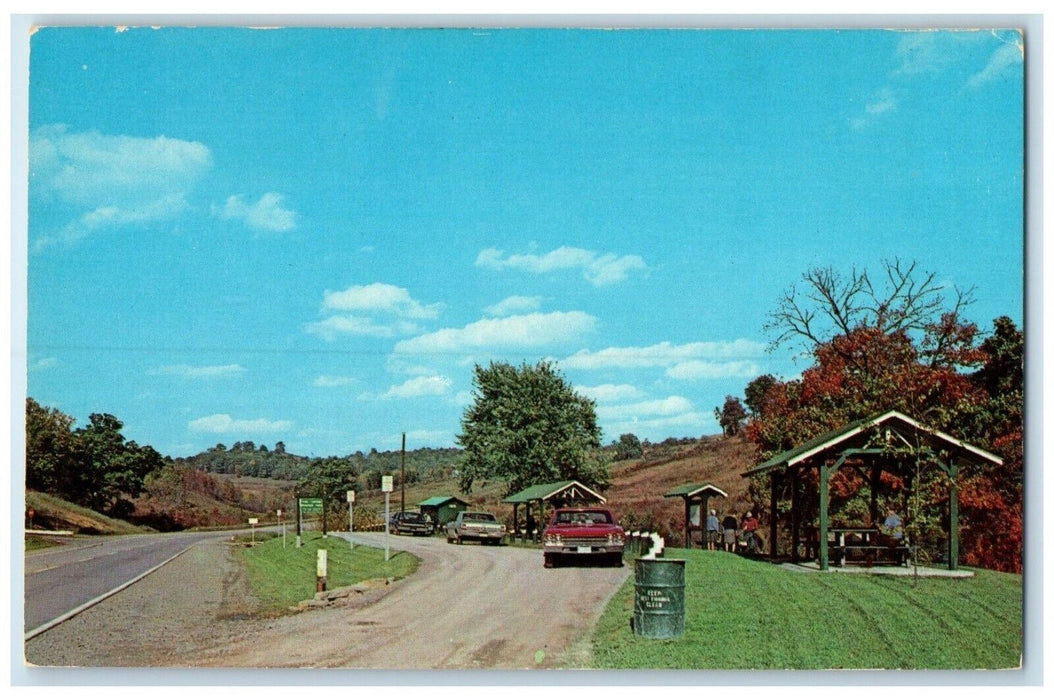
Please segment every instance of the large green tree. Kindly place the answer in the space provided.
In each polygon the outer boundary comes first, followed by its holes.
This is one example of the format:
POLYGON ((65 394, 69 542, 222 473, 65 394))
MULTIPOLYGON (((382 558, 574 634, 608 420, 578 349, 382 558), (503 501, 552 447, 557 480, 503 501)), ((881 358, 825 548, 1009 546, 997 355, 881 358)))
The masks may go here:
POLYGON ((574 479, 592 487, 605 488, 609 483, 607 463, 601 452, 601 431, 597 423, 594 402, 577 394, 563 376, 547 361, 532 366, 525 363, 518 367, 505 363, 492 363, 487 367, 476 365, 474 371, 474 401, 466 410, 462 420, 462 433, 456 438, 465 451, 459 483, 467 493, 475 481, 498 480, 505 482, 507 495, 534 484, 574 479))
POLYGON ((91 414, 88 426, 73 430, 73 419, 57 410, 44 407, 28 397, 26 411, 26 469, 27 487, 44 491, 99 511, 125 516, 132 506, 125 496, 135 497, 142 491, 144 477, 165 465, 162 456, 149 446, 140 446, 133 441, 126 441, 120 431, 123 426, 120 420, 109 414, 91 414))

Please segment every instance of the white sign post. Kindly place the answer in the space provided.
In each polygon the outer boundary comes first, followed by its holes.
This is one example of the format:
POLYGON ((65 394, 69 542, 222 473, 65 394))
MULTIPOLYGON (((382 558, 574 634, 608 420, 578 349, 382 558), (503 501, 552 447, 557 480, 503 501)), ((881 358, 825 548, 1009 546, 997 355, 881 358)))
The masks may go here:
POLYGON ((319 549, 317 552, 317 575, 316 592, 326 592, 327 567, 327 550, 323 549, 319 549))
POLYGON ((389 547, 390 525, 389 521, 390 515, 390 494, 393 489, 393 477, 390 475, 384 475, 382 478, 382 490, 385 494, 385 561, 387 562, 390 558, 389 554, 390 550, 389 547))
POLYGON ((355 490, 347 490, 347 500, 349 507, 349 538, 350 548, 354 549, 353 532, 354 521, 353 518, 353 510, 355 498, 355 490))
POLYGON ((283 548, 287 547, 286 546, 286 528, 284 523, 282 520, 282 510, 278 509, 276 512, 281 528, 283 539, 283 548))
POLYGON ((258 524, 259 520, 258 518, 249 518, 248 521, 251 527, 251 546, 255 546, 255 526, 258 524))

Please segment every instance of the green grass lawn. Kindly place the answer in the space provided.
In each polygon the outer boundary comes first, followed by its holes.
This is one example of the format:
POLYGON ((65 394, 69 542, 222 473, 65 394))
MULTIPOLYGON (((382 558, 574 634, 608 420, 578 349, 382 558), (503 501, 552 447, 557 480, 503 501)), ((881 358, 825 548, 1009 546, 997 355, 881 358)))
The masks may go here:
POLYGON ((833 573, 800 573, 723 552, 667 550, 666 558, 685 558, 685 635, 676 639, 650 640, 632 635, 629 623, 634 606, 634 580, 632 575, 605 610, 592 639, 593 663, 598 668, 739 669, 998 669, 1019 667, 1022 650, 1022 577, 980 570, 971 579, 919 578, 833 573))
POLYGON ((256 535, 258 544, 243 551, 253 593, 267 608, 274 610, 284 609, 313 597, 316 591, 316 572, 317 550, 327 549, 327 590, 375 578, 402 578, 416 570, 419 560, 406 552, 391 550, 389 561, 384 562, 384 550, 358 545, 351 549, 347 541, 336 537, 322 538, 321 533, 311 532, 304 535, 302 548, 295 547, 295 536, 289 535, 283 548, 283 539, 280 535, 260 542, 260 535, 256 535))

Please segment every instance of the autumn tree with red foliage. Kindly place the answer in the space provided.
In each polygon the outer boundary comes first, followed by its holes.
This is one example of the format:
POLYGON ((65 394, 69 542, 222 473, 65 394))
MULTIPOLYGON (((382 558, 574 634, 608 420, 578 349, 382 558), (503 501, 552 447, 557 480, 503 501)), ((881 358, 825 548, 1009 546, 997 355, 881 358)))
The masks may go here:
MULTIPOLYGON (((745 432, 767 458, 852 421, 895 409, 923 423, 998 454, 1005 460, 1002 467, 973 468, 960 474, 961 551, 965 564, 1006 571, 1021 571, 1022 527, 1021 495, 1023 386, 1021 377, 1023 337, 1007 317, 996 318, 994 333, 982 342, 978 327, 962 317, 972 293, 955 290, 950 300, 933 273, 920 273, 914 263, 883 262, 884 287, 875 286, 866 271, 843 276, 830 269, 811 270, 803 275, 804 289, 791 288, 781 300, 767 327, 775 335, 774 346, 798 340, 814 362, 797 380, 764 382, 764 395, 751 397, 752 415, 745 432)), ((921 523, 939 524, 941 509, 946 505, 947 489, 938 470, 928 469, 915 490, 928 495, 913 517, 921 523)), ((853 501, 867 484, 842 470, 832 480, 832 507, 854 510, 853 501)), ((753 488, 759 503, 768 486, 759 482, 753 488)), ((884 483, 887 494, 895 494, 904 484, 884 483)))

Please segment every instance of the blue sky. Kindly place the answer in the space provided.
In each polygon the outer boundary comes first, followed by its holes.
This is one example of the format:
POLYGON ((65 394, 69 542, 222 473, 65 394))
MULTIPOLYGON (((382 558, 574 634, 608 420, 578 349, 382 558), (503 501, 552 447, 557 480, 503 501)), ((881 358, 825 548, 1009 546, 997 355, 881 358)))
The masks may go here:
POLYGON ((790 378, 803 369, 790 347, 771 352, 763 324, 781 294, 811 266, 877 268, 883 258, 911 259, 946 283, 977 289, 969 316, 986 330, 999 314, 1023 321, 1023 73, 1021 37, 1012 32, 633 30, 129 29, 39 29, 30 44, 27 393, 84 421, 91 412, 110 412, 125 422, 125 436, 175 457, 244 439, 312 456, 397 448, 403 431, 410 447, 452 446, 471 393, 472 363, 552 360, 579 392, 595 398, 606 443, 629 431, 654 441, 719 432, 712 410, 762 372, 790 378))

